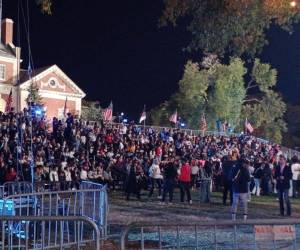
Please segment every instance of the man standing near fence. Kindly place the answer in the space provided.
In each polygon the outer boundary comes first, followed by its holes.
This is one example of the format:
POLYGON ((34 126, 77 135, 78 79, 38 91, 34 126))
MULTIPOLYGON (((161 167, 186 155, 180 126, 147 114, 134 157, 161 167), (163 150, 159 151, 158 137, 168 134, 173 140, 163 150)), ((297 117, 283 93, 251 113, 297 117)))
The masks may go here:
POLYGON ((291 216, 291 204, 289 198, 289 196, 290 182, 292 178, 292 174, 291 167, 287 165, 286 159, 284 155, 280 155, 279 158, 279 164, 276 166, 275 171, 276 187, 279 198, 280 211, 280 215, 284 217, 284 202, 286 206, 286 214, 287 216, 291 216))

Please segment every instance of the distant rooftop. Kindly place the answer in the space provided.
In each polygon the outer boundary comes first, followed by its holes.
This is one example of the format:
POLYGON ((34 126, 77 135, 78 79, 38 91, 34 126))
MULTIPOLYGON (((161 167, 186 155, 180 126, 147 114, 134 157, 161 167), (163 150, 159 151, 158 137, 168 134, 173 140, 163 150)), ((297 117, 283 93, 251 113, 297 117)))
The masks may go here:
POLYGON ((14 52, 12 48, 9 46, 4 45, 1 41, 0 46, 0 56, 12 58, 15 58, 16 57, 14 52))

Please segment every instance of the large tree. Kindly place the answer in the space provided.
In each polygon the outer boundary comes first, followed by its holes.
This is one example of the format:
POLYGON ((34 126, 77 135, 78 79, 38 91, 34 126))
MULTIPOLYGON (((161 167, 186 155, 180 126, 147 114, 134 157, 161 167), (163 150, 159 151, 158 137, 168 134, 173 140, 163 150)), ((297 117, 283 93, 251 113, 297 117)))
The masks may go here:
POLYGON ((216 129, 216 120, 229 122, 236 132, 242 131, 246 117, 250 120, 255 128, 255 134, 274 141, 280 142, 282 138, 281 134, 286 128, 285 124, 282 118, 285 111, 285 105, 278 93, 273 90, 277 80, 277 71, 268 64, 262 63, 257 58, 248 73, 243 61, 239 58, 232 58, 228 64, 222 64, 217 60, 212 60, 205 58, 202 64, 195 63, 190 61, 186 64, 183 76, 179 83, 179 90, 167 101, 152 111, 151 115, 153 123, 166 125, 168 122, 168 116, 177 108, 180 116, 187 122, 189 127, 199 130, 200 121, 202 113, 206 114, 208 124, 210 129, 216 129))
POLYGON ((232 55, 239 56, 244 53, 246 53, 252 56, 261 51, 263 47, 267 42, 265 33, 272 23, 288 31, 292 31, 292 24, 299 20, 299 7, 297 2, 289 0, 183 0, 164 0, 165 6, 161 19, 161 24, 164 25, 170 23, 174 25, 181 24, 186 25, 192 35, 192 39, 190 43, 187 47, 188 50, 199 50, 206 52, 214 53, 221 55, 228 52, 232 55))

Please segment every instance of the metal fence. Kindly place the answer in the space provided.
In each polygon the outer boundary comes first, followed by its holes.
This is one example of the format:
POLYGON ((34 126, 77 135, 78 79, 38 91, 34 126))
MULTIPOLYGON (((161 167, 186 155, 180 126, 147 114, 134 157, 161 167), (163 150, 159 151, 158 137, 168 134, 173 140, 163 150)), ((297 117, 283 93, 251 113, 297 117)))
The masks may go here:
MULTIPOLYGON (((106 188, 104 187, 97 189, 76 190, 68 191, 47 192, 33 193, 28 193, 13 195, 6 197, 2 200, 0 200, 0 214, 6 215, 27 216, 86 216, 95 222, 99 228, 102 235, 106 235, 107 227, 107 220, 108 206, 106 188)), ((52 222, 49 222, 48 228, 53 227, 52 222)), ((54 229, 57 230, 57 222, 54 229)), ((67 231, 69 231, 67 224, 67 231)))
POLYGON ((97 225, 93 221, 86 217, 82 216, 50 216, 37 217, 33 216, 0 216, 0 229, 1 231, 0 236, 1 242, 0 240, 1 249, 6 249, 10 250, 15 249, 64 249, 68 247, 76 246, 77 249, 91 249, 100 250, 100 232, 97 225), (70 229, 75 233, 71 235, 66 232, 70 229), (83 225, 85 228, 84 234, 82 234, 83 225), (52 223, 53 226, 49 227, 52 223), (54 227, 55 224, 56 230, 54 227))
POLYGON ((15 181, 13 182, 5 182, 2 187, 1 196, 2 197, 18 194, 28 193, 32 193, 33 192, 33 188, 31 183, 30 182, 22 181, 15 181))
POLYGON ((200 250, 217 249, 253 250, 260 249, 300 249, 300 219, 291 219, 275 220, 270 220, 227 221, 223 221, 225 220, 191 223, 183 223, 183 224, 163 222, 132 223, 126 226, 121 234, 120 245, 120 250, 131 249, 185 249, 202 249, 200 250))

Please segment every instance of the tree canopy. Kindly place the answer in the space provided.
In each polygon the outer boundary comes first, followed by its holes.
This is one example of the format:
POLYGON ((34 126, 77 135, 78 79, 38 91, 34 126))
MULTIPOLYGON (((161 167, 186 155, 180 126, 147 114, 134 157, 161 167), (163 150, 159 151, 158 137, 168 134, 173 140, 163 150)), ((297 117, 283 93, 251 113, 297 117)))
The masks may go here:
POLYGON ((210 129, 216 129, 216 120, 220 121, 230 123, 232 128, 238 131, 242 131, 246 117, 250 120, 254 127, 256 135, 278 142, 282 139, 282 132, 287 128, 282 118, 285 111, 285 105, 280 96, 273 89, 277 81, 277 71, 268 64, 262 63, 259 59, 255 59, 250 72, 248 72, 244 62, 239 58, 232 58, 228 64, 222 64, 217 60, 213 60, 205 58, 202 65, 189 60, 185 66, 184 73, 182 78, 179 82, 179 87, 178 92, 171 96, 170 100, 162 104, 151 112, 151 117, 154 124, 168 124, 168 118, 175 109, 178 109, 179 115, 187 122, 188 126, 195 129, 199 129, 201 116, 205 114, 210 129))
POLYGON ((26 102, 29 103, 33 103, 37 104, 41 106, 43 105, 42 102, 42 98, 39 92, 39 88, 38 87, 35 83, 31 83, 28 88, 27 90, 28 92, 28 97, 26 98, 26 102))
POLYGON ((40 7, 43 13, 51 14, 52 0, 35 0, 36 2, 40 7))
POLYGON ((187 47, 188 50, 199 50, 206 52, 222 55, 227 52, 232 55, 239 56, 245 53, 252 56, 260 52, 267 42, 265 33, 272 23, 282 28, 291 32, 293 23, 299 21, 299 7, 291 4, 291 0, 198 0, 164 0, 165 6, 160 22, 162 26, 170 23, 176 26, 182 18, 183 23, 192 34, 192 39, 190 43, 187 47))

